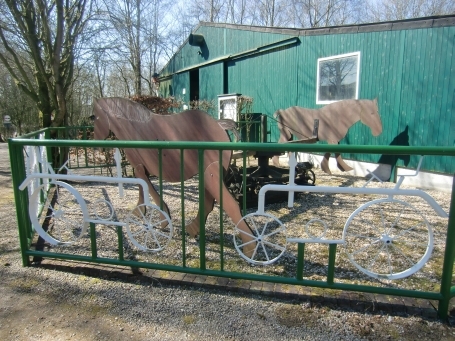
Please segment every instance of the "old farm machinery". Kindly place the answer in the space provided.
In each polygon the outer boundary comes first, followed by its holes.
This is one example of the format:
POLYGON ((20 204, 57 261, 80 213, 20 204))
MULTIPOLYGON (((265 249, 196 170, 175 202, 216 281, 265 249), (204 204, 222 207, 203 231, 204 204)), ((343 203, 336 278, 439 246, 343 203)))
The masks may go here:
MULTIPOLYGON (((258 197, 259 190, 265 185, 272 184, 286 185, 284 184, 306 185, 315 186, 316 176, 312 169, 314 163, 308 162, 290 163, 290 166, 277 166, 269 164, 270 158, 277 157, 283 153, 279 152, 263 151, 256 151, 252 152, 234 152, 232 157, 233 161, 228 169, 225 181, 229 191, 241 206, 245 202, 247 208, 257 207, 258 197), (237 162, 242 161, 244 156, 253 156, 256 160, 253 165, 246 165, 246 162, 238 167, 237 162)), ((261 115, 258 120, 253 123, 259 124, 259 142, 263 143, 267 142, 267 115, 261 115)), ((318 139, 318 130, 319 120, 315 118, 312 136, 305 139, 294 141, 290 141, 287 143, 315 143, 318 139)), ((287 194, 282 192, 269 192, 266 199, 267 204, 284 201, 288 198, 287 194)))
MULTIPOLYGON (((372 100, 364 99, 360 100, 345 100, 332 103, 318 109, 311 109, 294 106, 283 110, 276 111, 274 117, 280 133, 279 142, 284 144, 289 143, 314 143, 320 140, 332 144, 338 144, 346 135, 351 126, 360 121, 363 124, 369 127, 373 136, 378 136, 382 131, 382 124, 376 99, 372 100)), ((307 162, 298 164, 294 163, 290 168, 281 168, 277 154, 268 152, 255 152, 254 156, 258 159, 258 166, 240 168, 233 166, 228 170, 227 185, 237 201, 242 202, 245 196, 247 207, 256 207, 257 195, 262 186, 269 184, 315 185, 315 175, 311 169, 313 165, 307 162), (269 158, 273 158, 274 167, 269 165, 269 158)), ((339 170, 346 171, 353 170, 350 166, 346 164, 339 153, 334 153, 339 170)), ((330 153, 325 153, 320 168, 327 174, 331 173, 328 164, 330 153)), ((266 117, 261 115, 261 138, 259 142, 266 142, 266 117)), ((266 203, 285 199, 281 193, 270 193, 266 199, 266 203)))

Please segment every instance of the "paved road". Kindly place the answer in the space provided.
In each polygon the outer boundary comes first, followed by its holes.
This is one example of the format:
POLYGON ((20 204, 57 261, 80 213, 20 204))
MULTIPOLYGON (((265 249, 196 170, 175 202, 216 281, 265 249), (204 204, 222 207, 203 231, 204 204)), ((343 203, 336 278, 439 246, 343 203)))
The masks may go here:
POLYGON ((13 194, 11 174, 9 155, 9 152, 7 143, 0 143, 0 205, 4 203, 10 203, 13 198, 13 194))

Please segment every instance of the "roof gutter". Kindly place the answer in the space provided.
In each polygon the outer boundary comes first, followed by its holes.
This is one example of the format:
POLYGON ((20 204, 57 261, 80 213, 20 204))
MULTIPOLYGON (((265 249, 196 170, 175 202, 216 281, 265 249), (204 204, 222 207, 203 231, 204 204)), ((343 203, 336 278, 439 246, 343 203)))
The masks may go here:
POLYGON ((283 47, 289 46, 300 43, 300 39, 297 37, 293 37, 287 39, 257 47, 256 48, 244 51, 234 54, 227 55, 216 58, 206 62, 190 66, 179 70, 165 76, 159 78, 163 81, 168 80, 174 75, 178 74, 194 69, 213 64, 223 61, 232 60, 253 56, 257 54, 266 52, 274 50, 283 47))

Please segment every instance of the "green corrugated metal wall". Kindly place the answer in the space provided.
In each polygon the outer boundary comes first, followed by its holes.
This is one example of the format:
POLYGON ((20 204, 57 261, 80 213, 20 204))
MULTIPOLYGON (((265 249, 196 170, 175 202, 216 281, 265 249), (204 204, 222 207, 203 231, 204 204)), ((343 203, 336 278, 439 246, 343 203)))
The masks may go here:
POLYGON ((186 102, 189 102, 189 74, 187 71, 186 73, 182 73, 180 74, 174 75, 172 83, 173 83, 174 96, 177 98, 181 99, 186 102), (182 93, 185 88, 185 94, 182 93))
MULTIPOLYGON (((200 48, 185 44, 163 71, 166 75, 225 55, 227 68, 227 88, 225 93, 240 93, 254 98, 254 112, 259 112, 272 116, 276 110, 296 105, 316 109, 316 89, 317 59, 352 52, 361 51, 359 98, 377 99, 383 124, 383 133, 377 137, 372 136, 370 130, 359 122, 350 129, 342 144, 364 144, 389 145, 403 132, 408 131, 410 145, 421 146, 431 145, 444 146, 455 144, 455 72, 454 49, 455 26, 372 32, 305 36, 300 36, 300 43, 241 58, 232 59, 227 56, 292 37, 288 35, 219 27, 200 26, 196 33, 204 35, 207 46, 205 59, 196 53, 200 48)), ((200 99, 216 99, 218 95, 223 93, 224 71, 223 61, 200 67, 200 99)), ((455 168, 455 162, 450 158, 427 158, 423 166, 425 170, 451 173, 455 168)), ((188 90, 189 83, 188 72, 173 75, 173 87, 178 94, 184 86, 188 90)), ((276 141, 278 134, 275 123, 270 118, 271 140, 276 141)), ((378 162, 379 155, 366 155, 361 157, 365 161, 378 162)), ((415 167, 417 158, 412 158, 409 167, 415 167)))
POLYGON ((209 112, 210 115, 217 119, 218 115, 217 105, 218 95, 223 93, 223 63, 217 63, 210 66, 204 67, 199 68, 200 92, 200 99, 205 99, 213 101, 215 108, 209 112))
POLYGON ((236 92, 254 98, 254 112, 259 112, 270 116, 269 121, 273 140, 276 141, 278 134, 276 125, 273 119, 273 113, 280 108, 286 108, 295 104, 298 99, 298 87, 296 86, 298 78, 296 55, 297 51, 295 47, 279 48, 280 49, 267 53, 258 55, 253 58, 248 58, 232 61, 228 63, 229 86, 228 91, 230 94, 236 92))

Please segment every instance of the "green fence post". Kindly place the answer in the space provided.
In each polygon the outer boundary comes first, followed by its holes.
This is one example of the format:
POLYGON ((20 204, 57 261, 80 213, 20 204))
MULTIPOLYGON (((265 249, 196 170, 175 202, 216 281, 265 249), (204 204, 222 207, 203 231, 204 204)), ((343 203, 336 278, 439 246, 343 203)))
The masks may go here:
POLYGON ((242 214, 243 216, 246 215, 246 211, 247 193, 247 180, 246 173, 247 175, 246 169, 247 171, 246 162, 247 155, 245 150, 243 150, 242 157, 243 162, 242 165, 243 169, 242 178, 242 185, 241 185, 243 197, 242 204, 242 214))
POLYGON ((163 210, 164 204, 164 200, 163 195, 164 197, 163 190, 163 171, 162 166, 163 150, 164 149, 160 148, 158 150, 158 158, 159 164, 158 162, 159 170, 158 175, 159 185, 159 189, 160 201, 159 206, 161 210, 163 210))
POLYGON ((451 294, 451 288, 453 272, 453 268, 455 257, 455 248, 454 244, 455 238, 455 218, 452 213, 455 212, 455 175, 454 173, 453 181, 451 201, 449 213, 447 236, 446 237, 446 246, 445 250, 440 292, 444 299, 439 300, 438 309, 438 314, 441 319, 446 319, 448 315, 448 311, 451 294))
POLYGON ((181 202, 181 217, 182 225, 181 229, 182 247, 182 267, 186 267, 186 241, 185 218, 185 202, 184 204, 185 197, 184 168, 184 149, 180 149, 180 173, 181 181, 180 186, 181 190, 180 194, 181 202))
POLYGON ((219 204, 220 210, 220 270, 224 272, 224 228, 223 215, 224 217, 223 210, 223 199, 224 179, 223 156, 223 152, 221 149, 219 152, 219 179, 222 181, 219 181, 220 200, 219 204))
POLYGON ((33 235, 30 219, 28 217, 28 194, 27 189, 20 191, 19 188, 20 184, 26 179, 24 156, 22 152, 23 146, 14 144, 11 139, 8 142, 12 178, 14 195, 16 208, 16 213, 18 224, 19 241, 21 250, 22 262, 23 266, 30 266, 30 261, 26 252, 29 248, 31 239, 33 235))
POLYGON ((298 243, 298 247, 297 266, 297 272, 296 276, 297 280, 303 280, 304 260, 304 250, 305 244, 303 243, 298 243))
POLYGON ((329 284, 333 284, 334 282, 334 274, 335 266, 336 252, 337 244, 329 244, 329 255, 328 266, 327 281, 329 284))
POLYGON ((121 261, 125 260, 124 259, 124 247, 123 234, 123 230, 122 226, 117 226, 118 247, 118 259, 121 261))
MULTIPOLYGON (((55 165, 51 162, 53 161, 52 154, 53 147, 49 146, 46 146, 46 150, 47 160, 52 166, 53 167, 55 168, 55 165)), ((51 138, 50 134, 50 130, 51 129, 47 128, 46 129, 44 132, 44 139, 46 140, 50 140, 51 138)))
POLYGON ((97 257, 97 250, 96 233, 95 224, 91 222, 90 225, 90 231, 91 249, 92 259, 96 259, 97 257))
POLYGON ((200 224, 199 238, 200 260, 200 270, 206 270, 206 260, 205 251, 206 247, 205 240, 205 209, 204 205, 205 201, 205 194, 204 171, 205 173, 204 164, 204 152, 203 148, 198 150, 199 174, 199 208, 200 220, 199 224, 200 224))

